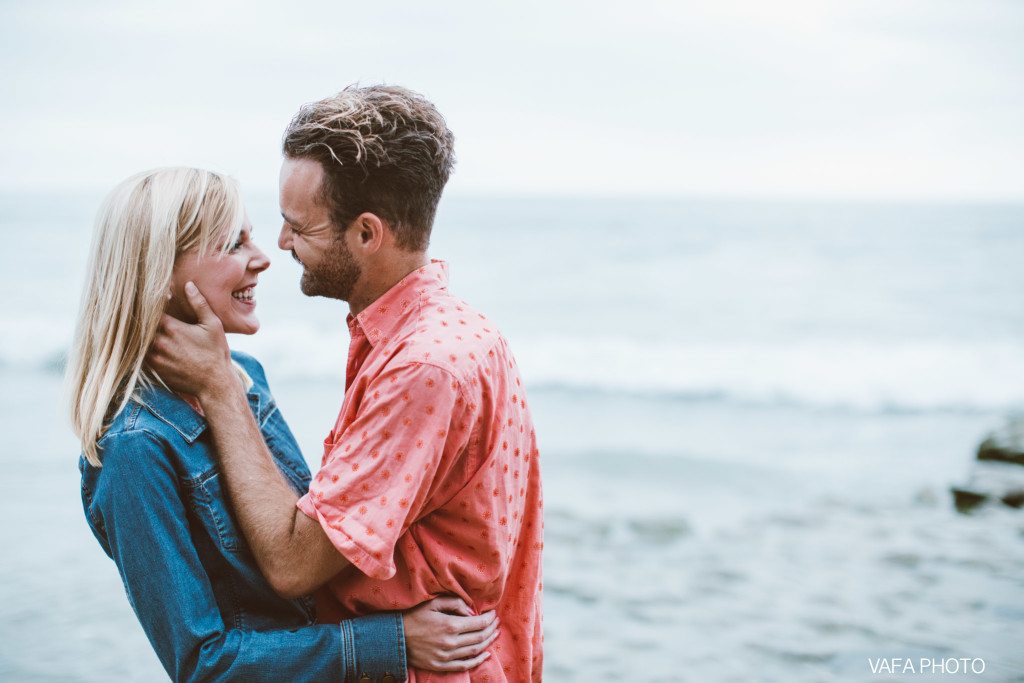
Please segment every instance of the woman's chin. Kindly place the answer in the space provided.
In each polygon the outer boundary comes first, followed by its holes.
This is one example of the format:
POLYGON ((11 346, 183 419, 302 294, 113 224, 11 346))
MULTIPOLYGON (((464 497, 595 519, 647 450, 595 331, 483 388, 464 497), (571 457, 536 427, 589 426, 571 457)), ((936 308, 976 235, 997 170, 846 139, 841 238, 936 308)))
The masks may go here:
POLYGON ((234 334, 253 335, 260 329, 260 322, 254 318, 250 320, 242 321, 233 321, 229 324, 224 324, 224 331, 228 334, 234 334))

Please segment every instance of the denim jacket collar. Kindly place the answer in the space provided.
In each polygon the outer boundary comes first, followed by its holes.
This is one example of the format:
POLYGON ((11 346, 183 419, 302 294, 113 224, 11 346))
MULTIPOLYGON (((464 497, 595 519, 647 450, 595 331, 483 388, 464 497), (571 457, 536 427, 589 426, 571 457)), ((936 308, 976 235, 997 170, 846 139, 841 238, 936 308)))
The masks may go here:
MULTIPOLYGON (((137 389, 135 399, 156 417, 179 433, 187 443, 191 443, 208 427, 204 417, 193 409, 187 402, 177 395, 161 387, 151 386, 137 389)), ((252 411, 261 427, 265 417, 261 412, 261 396, 254 385, 247 392, 247 398, 252 411)))

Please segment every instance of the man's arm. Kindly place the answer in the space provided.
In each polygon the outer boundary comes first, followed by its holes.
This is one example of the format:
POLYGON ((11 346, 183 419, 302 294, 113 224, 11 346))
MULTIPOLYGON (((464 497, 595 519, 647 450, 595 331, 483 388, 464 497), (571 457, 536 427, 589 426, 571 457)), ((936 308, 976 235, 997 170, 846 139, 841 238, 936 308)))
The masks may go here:
POLYGON ((103 517, 107 550, 115 562, 138 619, 171 680, 243 680, 248 682, 354 680, 364 671, 379 679, 388 671, 397 673, 406 669, 406 642, 410 643, 408 662, 418 661, 435 670, 463 670, 449 667, 482 661, 470 658, 480 647, 456 648, 463 642, 493 635, 492 629, 464 635, 453 628, 484 628, 483 618, 451 617, 437 610, 468 615, 469 608, 455 598, 445 598, 404 614, 383 614, 346 621, 339 625, 319 625, 259 632, 224 622, 211 581, 195 546, 177 472, 167 452, 174 447, 146 431, 131 431, 110 436, 104 442, 104 475, 97 481, 90 505, 91 515, 103 517), (413 645, 433 640, 431 647, 413 645), (410 633, 403 641, 403 623, 410 633), (420 636, 429 627, 437 633, 420 636))
POLYGON ((187 283, 186 293, 199 321, 197 325, 189 325, 166 315, 148 356, 151 365, 168 385, 174 389, 194 394, 199 400, 210 428, 232 506, 260 569, 274 590, 283 597, 292 598, 304 595, 321 586, 350 563, 333 545, 317 521, 307 516, 296 507, 297 497, 279 470, 265 444, 231 360, 222 325, 205 300, 192 283, 187 283))

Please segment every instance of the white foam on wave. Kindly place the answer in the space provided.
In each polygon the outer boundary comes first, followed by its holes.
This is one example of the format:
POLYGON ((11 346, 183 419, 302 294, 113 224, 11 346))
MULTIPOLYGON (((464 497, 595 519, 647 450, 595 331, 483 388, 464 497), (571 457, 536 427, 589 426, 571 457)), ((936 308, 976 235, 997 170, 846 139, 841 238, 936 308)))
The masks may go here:
MULTIPOLYGON (((818 409, 848 409, 861 411, 1010 410, 1024 407, 1024 343, 1014 340, 928 340, 882 341, 811 339, 789 342, 773 341, 677 342, 565 336, 517 338, 513 346, 527 384, 538 389, 637 395, 655 399, 720 400, 757 405, 789 404, 818 409)), ((268 327, 253 337, 232 336, 231 344, 260 358, 274 379, 344 380, 348 338, 344 325, 333 321, 314 324, 289 320, 288 324, 268 327)), ((67 322, 31 316, 0 330, 0 366, 40 370, 51 370, 65 354, 72 332, 67 322)))
POLYGON ((634 340, 557 338, 518 345, 517 353, 528 384, 595 391, 631 393, 653 397, 710 398, 761 404, 789 403, 814 407, 871 410, 1002 409, 1024 405, 1024 344, 1010 342, 905 341, 888 343, 833 340, 813 340, 785 343, 746 342, 696 343, 640 342, 634 340))
MULTIPOLYGON (((792 404, 815 408, 875 411, 1002 410, 1024 406, 1024 344, 1008 341, 961 342, 920 340, 889 343, 835 340, 809 340, 791 343, 742 341, 715 343, 677 343, 604 338, 553 337, 517 339, 513 346, 528 386, 583 392, 624 393, 659 399, 725 400, 765 405, 792 404)), ((291 325, 286 329, 269 330, 244 341, 245 347, 260 358, 278 377, 343 380, 348 337, 345 331, 307 325, 291 325)))

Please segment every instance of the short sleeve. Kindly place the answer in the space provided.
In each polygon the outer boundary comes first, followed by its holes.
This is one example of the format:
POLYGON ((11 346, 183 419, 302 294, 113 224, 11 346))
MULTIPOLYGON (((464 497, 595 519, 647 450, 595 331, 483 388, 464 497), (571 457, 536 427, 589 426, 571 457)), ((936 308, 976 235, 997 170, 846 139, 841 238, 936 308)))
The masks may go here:
POLYGON ((399 538, 410 525, 437 506, 434 499, 459 483, 448 477, 467 443, 471 429, 470 410, 458 381, 446 370, 429 364, 413 363, 384 371, 367 387, 354 420, 341 434, 335 434, 335 443, 326 445, 325 463, 297 505, 304 513, 318 521, 336 548, 365 575, 378 579, 389 579, 395 574, 394 551, 399 538))

